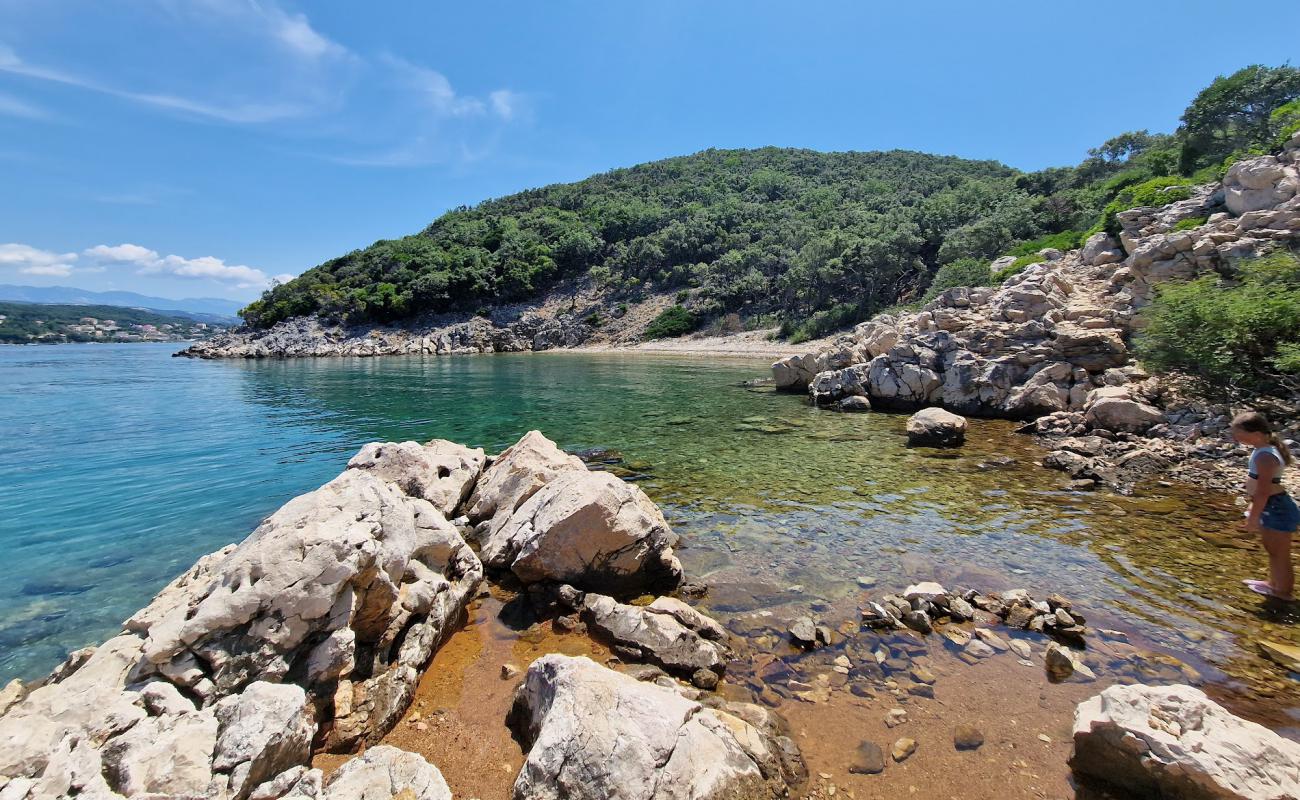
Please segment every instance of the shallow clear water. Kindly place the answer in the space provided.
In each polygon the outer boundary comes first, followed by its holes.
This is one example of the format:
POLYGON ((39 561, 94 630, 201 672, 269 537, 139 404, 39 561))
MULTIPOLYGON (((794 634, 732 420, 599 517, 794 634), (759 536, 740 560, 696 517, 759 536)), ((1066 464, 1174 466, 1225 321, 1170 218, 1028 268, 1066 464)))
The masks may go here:
POLYGON ((1019 585, 1043 596, 1057 590, 1092 612, 1088 622, 1127 631, 1197 667, 1225 695, 1247 705, 1263 699, 1281 726, 1296 716, 1295 681, 1254 654, 1254 637, 1296 639, 1293 625, 1260 614, 1257 601, 1236 582, 1263 570, 1262 556, 1231 531, 1239 516, 1229 498, 1172 487, 1148 486, 1138 497, 1066 492, 1061 475, 1036 466, 1041 454, 1007 422, 974 420, 969 443, 957 453, 905 448, 901 415, 840 415, 810 408, 798 397, 743 387, 743 380, 766 374, 765 362, 618 354, 559 353, 453 357, 206 362, 171 358, 169 345, 0 347, 0 544, 6 556, 6 580, 0 583, 0 680, 41 675, 72 649, 102 639, 196 557, 242 537, 281 503, 330 479, 365 441, 445 438, 499 450, 535 427, 568 448, 615 447, 684 539, 681 555, 689 574, 713 585, 706 606, 723 618, 762 608, 791 610, 854 600, 859 576, 873 576, 881 592, 927 577, 989 590, 1019 585))

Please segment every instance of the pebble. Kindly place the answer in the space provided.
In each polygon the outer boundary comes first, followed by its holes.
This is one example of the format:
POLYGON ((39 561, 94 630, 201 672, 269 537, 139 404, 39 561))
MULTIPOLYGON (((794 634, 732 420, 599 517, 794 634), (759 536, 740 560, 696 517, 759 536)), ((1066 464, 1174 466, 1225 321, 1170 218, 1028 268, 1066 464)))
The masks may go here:
POLYGON ((884 755, 880 747, 874 743, 868 741, 864 741, 859 744, 853 760, 848 769, 849 773, 860 774, 877 774, 883 771, 885 767, 885 760, 884 755))
POLYGON ((933 686, 926 684, 914 684, 908 687, 907 691, 910 695, 932 699, 936 696, 933 686))
POLYGON ((857 579, 858 586, 865 588, 870 588, 875 586, 877 582, 877 578, 874 576, 859 576, 857 579))
POLYGON ((907 710, 900 708, 894 708, 887 712, 884 718, 884 722, 888 728, 893 728, 908 721, 907 710))
POLYGON ((984 741, 984 735, 979 729, 972 725, 968 724, 959 724, 954 730, 954 745, 959 750, 970 750, 977 749, 983 745, 984 741))
POLYGON ((519 667, 510 663, 506 663, 501 666, 500 673, 502 680, 508 680, 514 678, 520 673, 519 667))
POLYGON ((1052 743, 1052 739, 1048 736, 1040 733, 1037 737, 1040 741, 1048 744, 1052 743))
POLYGON ((905 737, 897 740, 894 744, 891 750, 891 755, 895 762, 902 762, 911 756, 917 750, 917 742, 913 739, 905 737))
POLYGON ((1008 643, 1011 650, 1022 660, 1027 660, 1031 658, 1032 654, 1030 646, 1022 640, 1012 639, 1008 643))
POLYGON ((910 673, 913 680, 922 684, 935 684, 936 678, 930 671, 923 667, 919 666, 914 666, 910 673))
POLYGON ((994 648, 980 639, 973 639, 964 648, 963 653, 977 658, 987 658, 993 656, 995 652, 994 648))
POLYGON ((992 631, 985 628, 976 628, 974 634, 982 641, 994 650, 1001 652, 1006 652, 1009 648, 1008 643, 992 631))

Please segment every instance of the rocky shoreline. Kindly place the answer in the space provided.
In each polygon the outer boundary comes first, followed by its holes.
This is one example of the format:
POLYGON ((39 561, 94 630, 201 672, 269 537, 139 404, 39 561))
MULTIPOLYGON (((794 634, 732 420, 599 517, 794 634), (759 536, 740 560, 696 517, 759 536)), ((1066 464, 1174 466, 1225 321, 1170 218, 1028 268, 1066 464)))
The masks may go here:
MULTIPOLYGON (((880 316, 859 326, 828 348, 779 360, 771 366, 778 389, 808 393, 814 404, 842 410, 913 410, 935 405, 960 414, 1029 420, 1023 431, 1038 435, 1051 451, 1044 465, 1067 473, 1079 488, 1102 484, 1126 491, 1136 481, 1164 475, 1218 488, 1236 487, 1243 450, 1225 437, 1232 408, 1189 399, 1175 380, 1151 377, 1129 352, 1130 339, 1142 326, 1141 311, 1161 281, 1191 279, 1282 246, 1300 246, 1300 137, 1295 136, 1280 155, 1244 159, 1231 166, 1222 183, 1197 186, 1189 199, 1119 213, 1120 241, 1100 232, 1075 251, 1044 250, 1042 259, 996 288, 951 288, 916 313, 880 316), (1188 229, 1178 223, 1199 219, 1206 222, 1188 229)), ((1295 398, 1269 400, 1288 438, 1300 439, 1295 398)), ((989 266, 995 272, 1004 265, 1000 259, 989 266)))
MULTIPOLYGON (((658 509, 638 487, 587 465, 534 430, 496 457, 447 441, 368 444, 333 481, 282 506, 242 542, 201 558, 102 645, 78 651, 40 682, 10 684, 0 695, 0 796, 7 800, 55 797, 186 797, 250 799, 395 797, 446 800, 452 793, 435 763, 386 742, 399 723, 423 724, 412 710, 417 685, 489 581, 508 590, 549 625, 608 647, 607 665, 582 655, 543 653, 522 670, 503 663, 500 677, 518 683, 507 719, 524 757, 509 794, 514 798, 767 798, 836 796, 825 776, 813 787, 795 733, 779 711, 787 700, 818 705, 837 692, 880 707, 888 728, 907 722, 906 704, 936 697, 930 638, 971 666, 1004 655, 1043 670, 1050 682, 1090 682, 1132 663, 1158 680, 1199 682, 1199 676, 1180 662, 1129 647, 1122 633, 1091 629, 1084 612, 1062 597, 1036 600, 1023 590, 988 593, 923 583, 863 605, 857 622, 829 623, 810 615, 788 625, 789 657, 759 657, 742 639, 680 598, 709 590, 686 579, 674 551, 677 540, 658 509), (327 773, 312 762, 330 753, 355 754, 327 773), (1053 638, 1042 649, 1033 636, 1053 638)), ((1177 787, 1192 779, 1210 797, 1256 797, 1297 790, 1300 746, 1231 715, 1191 686, 1138 686, 1107 689, 1075 715, 1075 768, 1115 782, 1105 765, 1116 762, 1125 788, 1177 787), (1279 759, 1249 773, 1217 730, 1237 732, 1279 759), (1136 759, 1124 754, 1125 736, 1161 743, 1153 755, 1136 759), (1186 722, 1204 717, 1219 720, 1213 732, 1186 722), (1162 713, 1182 727, 1161 726, 1162 713)), ((864 739, 849 773, 873 775, 887 770, 881 748, 864 739)), ((985 731, 966 724, 953 730, 956 751, 979 750, 985 731)), ((919 741, 904 735, 889 750, 895 765, 911 760, 919 741)))

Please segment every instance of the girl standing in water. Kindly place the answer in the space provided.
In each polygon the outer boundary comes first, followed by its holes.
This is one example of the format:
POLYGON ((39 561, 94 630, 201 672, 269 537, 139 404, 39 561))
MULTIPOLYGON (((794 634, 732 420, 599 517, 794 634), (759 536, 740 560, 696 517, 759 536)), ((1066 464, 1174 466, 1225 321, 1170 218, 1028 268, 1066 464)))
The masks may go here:
POLYGON ((1248 463, 1248 477, 1245 487, 1248 503, 1245 524, 1247 530, 1260 532, 1269 560, 1269 581, 1246 580, 1245 584, 1257 593, 1287 601, 1293 600, 1294 574, 1290 551, 1291 537, 1300 527, 1300 509, 1281 483, 1281 475, 1284 468, 1292 464, 1293 458, 1284 441, 1275 433, 1266 417, 1258 412, 1245 412, 1232 419, 1231 432, 1237 441, 1254 448, 1248 463))

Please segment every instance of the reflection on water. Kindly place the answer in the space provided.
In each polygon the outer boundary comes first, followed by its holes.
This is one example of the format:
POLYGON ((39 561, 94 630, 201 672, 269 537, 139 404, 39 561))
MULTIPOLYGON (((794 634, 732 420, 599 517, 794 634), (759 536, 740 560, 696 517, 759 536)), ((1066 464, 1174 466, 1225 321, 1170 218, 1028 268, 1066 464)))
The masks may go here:
POLYGON ((714 586, 706 604, 722 618, 762 608, 855 603, 864 577, 884 592, 929 577, 988 590, 1023 586, 1040 595, 1060 591, 1091 612, 1089 623, 1127 631, 1200 669, 1222 697, 1265 698, 1283 715, 1298 709, 1294 681, 1253 653, 1256 637, 1298 639, 1289 621, 1265 618, 1239 580, 1263 570, 1263 556, 1233 530, 1240 517, 1231 498, 1169 486, 1149 485, 1132 497, 1067 492, 1060 475, 1035 466, 1041 455, 1005 422, 975 420, 967 446, 952 454, 904 447, 903 416, 834 414, 808 407, 799 398, 741 386, 744 379, 765 373, 765 363, 635 355, 554 353, 438 358, 209 362, 170 359, 167 347, 130 345, 0 348, 0 542, 9 554, 9 579, 0 588, 0 677, 39 675, 71 648, 102 638, 196 556, 242 537, 280 503, 325 481, 367 440, 442 437, 498 450, 535 427, 569 448, 615 447, 683 537, 682 557, 690 573, 714 586))

